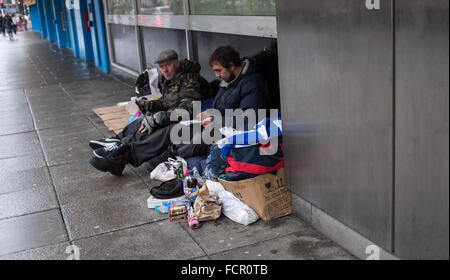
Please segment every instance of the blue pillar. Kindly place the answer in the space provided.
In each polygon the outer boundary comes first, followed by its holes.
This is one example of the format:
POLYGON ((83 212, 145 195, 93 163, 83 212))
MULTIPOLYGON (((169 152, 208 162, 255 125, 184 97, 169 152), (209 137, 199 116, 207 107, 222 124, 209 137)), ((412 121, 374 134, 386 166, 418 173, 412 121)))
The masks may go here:
POLYGON ((89 17, 87 6, 87 1, 79 1, 79 7, 75 6, 74 13, 75 25, 79 50, 79 57, 84 60, 88 62, 94 61, 93 53, 92 48, 92 44, 90 32, 90 28, 88 24, 88 15, 89 17))
POLYGON ((92 2, 93 10, 93 16, 95 20, 94 22, 95 30, 92 34, 92 39, 95 44, 96 50, 93 52, 97 54, 95 60, 96 66, 106 73, 110 72, 109 58, 108 51, 108 46, 105 25, 104 15, 102 1, 100 0, 95 0, 92 2))
POLYGON ((71 41, 70 47, 74 54, 74 56, 79 57, 79 51, 78 46, 77 33, 74 16, 74 11, 73 7, 68 7, 66 10, 67 20, 68 32, 70 41, 71 41))
POLYGON ((52 0, 43 0, 43 9, 45 16, 45 21, 47 29, 48 37, 49 41, 52 42, 57 42, 57 37, 55 29, 55 20, 53 14, 53 9, 52 0))
POLYGON ((54 24, 56 37, 58 44, 60 48, 69 46, 68 45, 67 22, 65 12, 65 6, 64 2, 61 1, 63 0, 50 0, 51 5, 52 4, 54 19, 55 20, 54 24))
POLYGON ((36 4, 29 6, 29 19, 31 22, 32 26, 32 30, 38 31, 42 31, 41 29, 39 13, 38 6, 39 5, 36 4))
POLYGON ((43 39, 47 38, 48 36, 47 28, 46 24, 46 20, 44 10, 44 0, 37 0, 36 5, 38 10, 40 26, 41 26, 41 34, 43 39))

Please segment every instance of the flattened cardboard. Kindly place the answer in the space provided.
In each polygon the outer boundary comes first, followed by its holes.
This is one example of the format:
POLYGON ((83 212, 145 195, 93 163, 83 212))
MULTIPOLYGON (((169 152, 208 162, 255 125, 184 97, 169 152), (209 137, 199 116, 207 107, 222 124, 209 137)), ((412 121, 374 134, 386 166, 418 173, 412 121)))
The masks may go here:
POLYGON ((124 107, 118 106, 109 106, 111 107, 96 108, 92 111, 97 114, 103 121, 108 129, 114 131, 116 134, 123 130, 127 123, 130 117, 130 115, 124 107))
POLYGON ((268 221, 280 217, 288 215, 292 213, 292 195, 290 190, 285 187, 284 168, 280 168, 277 173, 277 176, 270 174, 265 174, 249 179, 237 181, 227 181, 219 178, 219 182, 223 185, 225 189, 233 193, 236 197, 249 206, 258 214, 261 219, 268 221))

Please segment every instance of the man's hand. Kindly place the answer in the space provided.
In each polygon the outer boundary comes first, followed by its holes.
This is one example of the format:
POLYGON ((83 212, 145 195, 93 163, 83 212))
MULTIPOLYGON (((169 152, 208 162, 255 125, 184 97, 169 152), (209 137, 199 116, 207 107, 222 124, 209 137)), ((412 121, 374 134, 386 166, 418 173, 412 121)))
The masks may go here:
POLYGON ((142 120, 141 125, 139 129, 139 131, 143 134, 150 134, 152 133, 154 129, 153 128, 155 127, 154 120, 152 116, 144 116, 144 117, 142 120))
POLYGON ((146 111, 145 110, 145 106, 148 101, 145 97, 141 98, 137 98, 135 101, 135 103, 142 112, 146 111))
POLYGON ((143 121, 142 120, 140 128, 139 129, 139 130, 141 134, 145 134, 147 131, 147 130, 144 125, 143 121))
POLYGON ((157 105, 155 101, 150 101, 143 97, 144 98, 139 98, 135 100, 135 102, 139 109, 143 112, 152 112, 157 111, 157 105))
POLYGON ((201 121, 201 125, 204 127, 206 127, 210 125, 212 121, 213 117, 211 116, 206 112, 202 112, 197 115, 197 120, 201 121))

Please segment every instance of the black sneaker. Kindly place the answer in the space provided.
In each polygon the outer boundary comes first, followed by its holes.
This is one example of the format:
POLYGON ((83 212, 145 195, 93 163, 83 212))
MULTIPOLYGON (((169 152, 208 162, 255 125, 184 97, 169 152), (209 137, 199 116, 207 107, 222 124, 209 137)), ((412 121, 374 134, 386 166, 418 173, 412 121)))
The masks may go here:
POLYGON ((109 161, 105 158, 100 159, 96 157, 91 157, 88 161, 90 164, 98 170, 105 172, 109 172, 114 175, 117 176, 122 176, 122 173, 126 165, 122 165, 114 163, 109 161))
POLYGON ((90 147, 94 150, 108 146, 112 144, 120 144, 121 141, 120 140, 118 136, 111 136, 113 137, 99 139, 97 140, 93 140, 89 141, 89 143, 90 147))
POLYGON ((116 142, 112 142, 112 143, 104 147, 99 148, 93 151, 94 156, 98 158, 103 158, 105 157, 112 152, 119 148, 119 144, 116 142))
POLYGON ((110 154, 103 158, 91 157, 88 161, 92 166, 101 171, 105 172, 109 172, 116 176, 121 176, 126 164, 131 162, 131 158, 130 149, 128 145, 120 144, 118 148, 111 152, 110 154))
POLYGON ((168 161, 168 158, 176 158, 177 155, 175 150, 174 150, 172 146, 169 147, 169 148, 160 155, 155 157, 144 163, 144 166, 148 172, 152 172, 160 163, 168 161))

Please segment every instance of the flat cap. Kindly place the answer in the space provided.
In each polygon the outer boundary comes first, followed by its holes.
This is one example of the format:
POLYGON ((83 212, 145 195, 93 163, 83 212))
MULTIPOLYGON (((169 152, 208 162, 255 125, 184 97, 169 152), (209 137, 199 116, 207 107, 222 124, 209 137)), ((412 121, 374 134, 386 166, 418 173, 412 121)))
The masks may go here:
POLYGON ((175 50, 170 49, 168 50, 164 50, 166 51, 161 52, 155 60, 155 64, 165 61, 174 59, 178 59, 178 55, 175 50))

